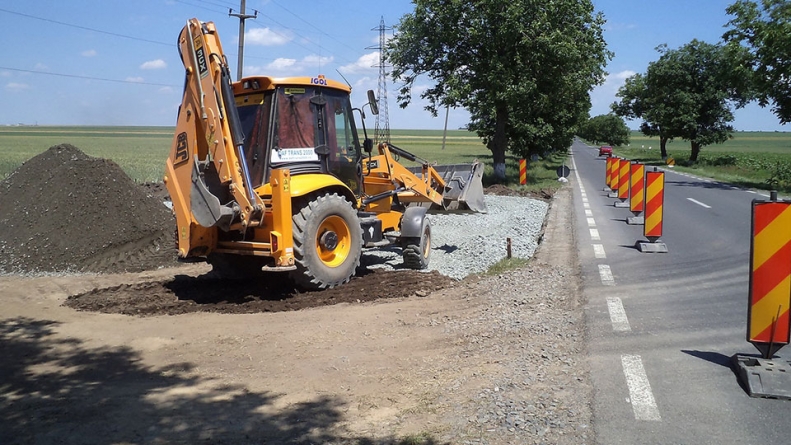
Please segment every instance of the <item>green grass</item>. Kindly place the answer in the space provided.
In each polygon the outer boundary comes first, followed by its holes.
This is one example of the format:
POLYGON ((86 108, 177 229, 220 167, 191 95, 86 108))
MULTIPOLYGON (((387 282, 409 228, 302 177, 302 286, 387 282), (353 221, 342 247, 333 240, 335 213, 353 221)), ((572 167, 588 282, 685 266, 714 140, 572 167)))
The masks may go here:
MULTIPOLYGON (((724 143, 703 147, 696 163, 689 160, 691 149, 688 142, 680 140, 668 143, 667 148, 668 155, 674 159, 677 170, 711 178, 747 188, 767 190, 773 189, 785 193, 791 193, 791 133, 781 132, 736 132, 733 138, 724 143)), ((649 138, 638 132, 632 132, 630 146, 614 148, 614 154, 631 160, 643 162, 650 166, 666 165, 661 158, 658 138, 649 138)))
POLYGON ((0 127, 0 152, 4 155, 0 159, 0 179, 4 178, 25 161, 45 151, 52 146, 67 143, 75 146, 88 155, 114 160, 136 182, 161 182, 164 172, 165 160, 168 156, 174 129, 170 127, 37 127, 0 127))
MULTIPOLYGON (((136 182, 161 182, 174 131, 173 127, 22 126, 18 127, 0 127, 0 152, 4 153, 0 161, 0 179, 4 178, 25 161, 45 151, 52 146, 64 143, 72 144, 89 155, 113 160, 136 182)), ((489 185, 493 183, 492 155, 475 133, 462 130, 451 130, 447 132, 443 149, 443 130, 391 130, 391 140, 393 144, 429 161, 439 164, 469 163, 478 158, 485 163, 484 184, 489 185)), ((559 186, 555 171, 565 159, 565 155, 530 163, 527 186, 519 186, 518 159, 508 156, 506 167, 507 185, 535 192, 550 191, 559 186)))

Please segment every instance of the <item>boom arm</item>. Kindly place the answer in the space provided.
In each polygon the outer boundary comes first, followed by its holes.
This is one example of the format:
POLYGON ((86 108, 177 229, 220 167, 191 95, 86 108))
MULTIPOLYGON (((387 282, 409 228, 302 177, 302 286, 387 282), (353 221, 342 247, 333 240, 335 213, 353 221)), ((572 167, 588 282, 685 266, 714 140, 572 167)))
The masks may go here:
POLYGON ((179 229, 179 254, 183 257, 187 256, 186 249, 182 249, 182 241, 191 250, 203 244, 211 250, 210 232, 201 230, 198 226, 205 228, 218 227, 224 230, 238 229, 242 231, 261 224, 264 206, 262 200, 253 190, 243 151, 244 138, 242 133, 231 87, 231 76, 215 26, 212 22, 203 23, 194 18, 189 20, 180 33, 178 41, 180 53, 186 72, 183 98, 179 111, 176 132, 167 164, 165 181, 172 198, 179 229))

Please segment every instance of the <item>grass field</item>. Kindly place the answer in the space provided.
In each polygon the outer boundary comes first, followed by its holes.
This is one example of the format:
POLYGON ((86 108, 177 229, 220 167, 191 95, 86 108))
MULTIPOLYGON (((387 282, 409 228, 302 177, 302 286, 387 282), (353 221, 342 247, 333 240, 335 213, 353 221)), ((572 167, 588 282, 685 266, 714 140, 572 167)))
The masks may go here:
MULTIPOLYGON (((0 152, 4 153, 0 161, 0 179, 4 178, 25 161, 45 151, 52 146, 65 143, 73 145, 88 155, 113 160, 136 182, 161 182, 174 131, 174 127, 98 127, 82 126, 68 127, 21 126, 17 127, 0 127, 0 152)), ((448 130, 443 149, 443 132, 439 130, 391 130, 391 143, 431 162, 440 164, 469 163, 478 158, 486 164, 484 179, 485 186, 492 183, 492 158, 491 153, 476 134, 462 130, 448 130)), ((555 170, 564 160, 563 156, 533 163, 528 172, 528 185, 524 188, 537 191, 558 186, 555 170)), ((507 160, 507 179, 510 184, 518 184, 518 160, 510 156, 507 160)))
MULTIPOLYGON (((692 149, 687 141, 679 140, 668 143, 667 148, 668 155, 674 159, 676 169, 750 188, 763 189, 774 189, 786 193, 791 192, 791 132, 735 132, 733 138, 724 143, 703 147, 697 161, 693 163, 688 160, 692 149)), ((615 154, 631 160, 643 162, 649 165, 665 165, 661 158, 658 138, 648 138, 638 132, 632 132, 629 147, 615 147, 615 154)))

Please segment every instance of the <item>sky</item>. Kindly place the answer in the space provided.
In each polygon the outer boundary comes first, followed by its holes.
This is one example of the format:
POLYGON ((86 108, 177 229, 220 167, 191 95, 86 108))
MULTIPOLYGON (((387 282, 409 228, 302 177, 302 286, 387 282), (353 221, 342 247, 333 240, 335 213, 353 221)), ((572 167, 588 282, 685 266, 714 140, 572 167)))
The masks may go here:
MULTIPOLYGON (((85 125, 174 126, 183 88, 184 70, 176 44, 177 37, 189 18, 215 22, 233 77, 237 78, 239 19, 228 14, 240 12, 241 0, 0 0, 0 41, 4 42, 4 56, 0 61, 0 125, 85 125)), ((244 75, 313 76, 320 74, 342 81, 344 76, 353 87, 352 103, 363 104, 367 89, 378 90, 380 22, 390 29, 415 8, 410 0, 341 0, 247 0, 245 13, 258 15, 245 21, 244 75)), ((591 91, 591 117, 607 113, 618 89, 629 75, 645 72, 649 63, 660 58, 655 48, 663 43, 673 50, 695 39, 713 43, 719 42, 729 18, 724 9, 736 0, 594 0, 594 6, 606 19, 604 38, 614 56, 605 68, 608 74, 603 84, 591 91)), ((435 117, 423 109, 425 104, 418 93, 431 85, 422 78, 414 87, 412 104, 403 110, 396 103, 398 85, 388 78, 386 86, 390 129, 444 129, 445 112, 435 117)), ((735 112, 734 128, 738 131, 788 131, 768 109, 752 104, 735 112)), ((449 109, 448 129, 459 129, 468 123, 469 114, 463 109, 449 109)), ((370 128, 375 123, 370 115, 366 122, 370 128)), ((629 126, 636 129, 640 122, 629 122, 629 126)))

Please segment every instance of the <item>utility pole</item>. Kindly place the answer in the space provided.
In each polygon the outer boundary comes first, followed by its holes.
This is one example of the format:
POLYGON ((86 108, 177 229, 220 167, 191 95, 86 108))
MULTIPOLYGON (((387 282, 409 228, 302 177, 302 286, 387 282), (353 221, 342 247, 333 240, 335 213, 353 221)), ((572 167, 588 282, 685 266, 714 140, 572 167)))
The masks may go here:
POLYGON ((255 14, 251 15, 245 14, 245 10, 246 0, 241 0, 240 13, 238 14, 233 13, 231 8, 229 11, 229 16, 237 17, 240 21, 239 30, 238 64, 237 67, 237 81, 241 80, 243 69, 243 61, 245 20, 252 18, 257 18, 258 11, 254 10, 255 14))

